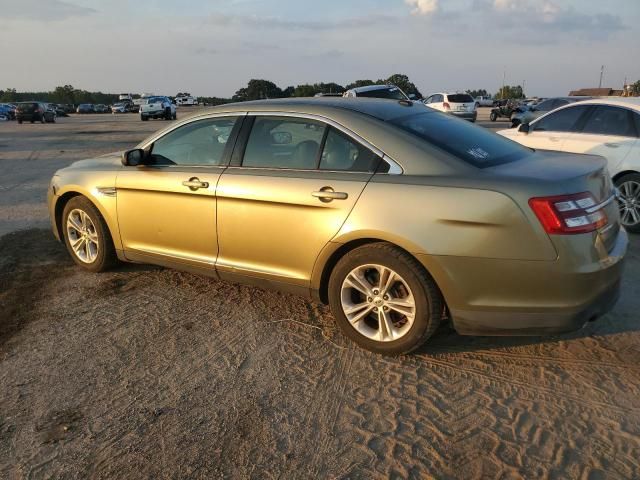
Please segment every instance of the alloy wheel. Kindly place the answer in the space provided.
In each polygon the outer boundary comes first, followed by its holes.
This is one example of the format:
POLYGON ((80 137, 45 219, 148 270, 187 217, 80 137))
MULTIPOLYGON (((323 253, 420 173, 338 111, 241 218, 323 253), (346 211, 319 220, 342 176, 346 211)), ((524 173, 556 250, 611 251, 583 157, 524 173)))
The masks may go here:
POLYGON ((620 194, 618 201, 620 212, 621 221, 624 226, 637 226, 640 222, 640 182, 629 180, 620 184, 618 187, 620 194))
POLYGON ((396 272, 385 266, 376 264, 367 264, 355 268, 347 275, 342 284, 341 291, 341 305, 346 318, 354 329, 367 338, 381 342, 388 342, 398 340, 408 333, 414 322, 416 311, 416 303, 412 292, 407 282, 396 272))
POLYGON ((99 247, 99 237, 95 225, 87 213, 80 209, 74 209, 69 214, 67 218, 66 226, 69 243, 75 255, 84 263, 93 263, 97 258, 99 247))

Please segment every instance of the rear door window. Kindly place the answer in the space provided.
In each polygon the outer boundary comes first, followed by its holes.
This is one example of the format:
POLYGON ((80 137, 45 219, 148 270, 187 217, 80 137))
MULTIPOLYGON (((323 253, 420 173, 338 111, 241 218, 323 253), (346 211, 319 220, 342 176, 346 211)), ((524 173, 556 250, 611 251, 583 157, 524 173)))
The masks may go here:
POLYGON ((597 106, 587 120, 582 131, 589 134, 618 136, 633 137, 637 137, 637 133, 632 114, 629 110, 622 108, 611 106, 597 106))
POLYGON ((517 143, 468 122, 457 119, 451 116, 435 112, 427 112, 391 119, 390 123, 424 140, 430 144, 443 150, 463 161, 478 168, 485 168, 512 162, 522 159, 532 154, 531 150, 517 143))
POLYGON ((325 131, 326 125, 315 120, 291 117, 263 116, 257 116, 250 133, 245 150, 242 166, 258 168, 316 169, 320 150, 325 131))
POLYGON ((582 106, 569 107, 549 114, 532 124, 533 131, 543 131, 566 132, 570 132, 575 131, 578 122, 589 109, 589 106, 581 105, 582 106))
POLYGON ((320 170, 341 171, 366 172, 375 172, 380 160, 380 158, 370 150, 336 129, 331 127, 326 137, 320 163, 320 170))

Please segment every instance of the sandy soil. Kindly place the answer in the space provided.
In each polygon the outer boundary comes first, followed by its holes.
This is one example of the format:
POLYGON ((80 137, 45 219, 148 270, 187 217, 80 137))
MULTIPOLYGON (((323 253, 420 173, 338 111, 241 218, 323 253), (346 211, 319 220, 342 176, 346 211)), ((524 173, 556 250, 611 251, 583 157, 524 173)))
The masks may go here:
POLYGON ((59 120, 57 125, 0 124, 0 332, 0 478, 414 478, 640 478, 640 238, 633 237, 621 300, 612 313, 574 334, 544 338, 476 338, 459 336, 445 325, 421 352, 400 358, 385 358, 357 349, 338 333, 328 309, 300 298, 211 280, 156 267, 124 266, 105 274, 89 274, 75 267, 48 230, 44 191, 52 172, 73 160, 130 146, 165 122, 141 122, 133 115, 118 117, 93 115, 59 120))

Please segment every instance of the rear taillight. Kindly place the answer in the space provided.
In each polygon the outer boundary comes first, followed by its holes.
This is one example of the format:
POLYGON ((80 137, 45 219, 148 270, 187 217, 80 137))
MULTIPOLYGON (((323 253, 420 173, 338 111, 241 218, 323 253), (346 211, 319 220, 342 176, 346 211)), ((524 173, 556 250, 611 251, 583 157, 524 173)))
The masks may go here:
POLYGON ((577 194, 547 197, 539 197, 530 199, 529 204, 541 223, 546 232, 550 234, 575 234, 592 232, 607 224, 608 220, 604 210, 593 210, 597 203, 589 191, 577 194))
POLYGON ((445 102, 443 104, 443 108, 447 110, 451 108, 450 107, 449 103, 445 102))

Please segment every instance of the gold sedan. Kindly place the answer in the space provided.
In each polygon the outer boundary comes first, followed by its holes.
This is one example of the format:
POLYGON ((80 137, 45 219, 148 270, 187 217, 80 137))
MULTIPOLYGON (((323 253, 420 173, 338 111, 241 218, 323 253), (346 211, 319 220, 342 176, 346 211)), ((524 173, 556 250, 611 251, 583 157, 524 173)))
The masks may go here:
POLYGON ((371 99, 317 98, 264 101, 221 106, 172 124, 128 151, 76 163, 55 173, 49 191, 49 208, 54 234, 65 243, 75 263, 95 273, 111 267, 118 261, 153 263, 229 280, 301 294, 329 304, 342 331, 362 347, 384 354, 406 353, 423 344, 446 315, 461 334, 533 334, 569 331, 610 310, 617 298, 627 237, 619 219, 610 178, 600 157, 533 151, 480 128, 412 102, 371 99))

